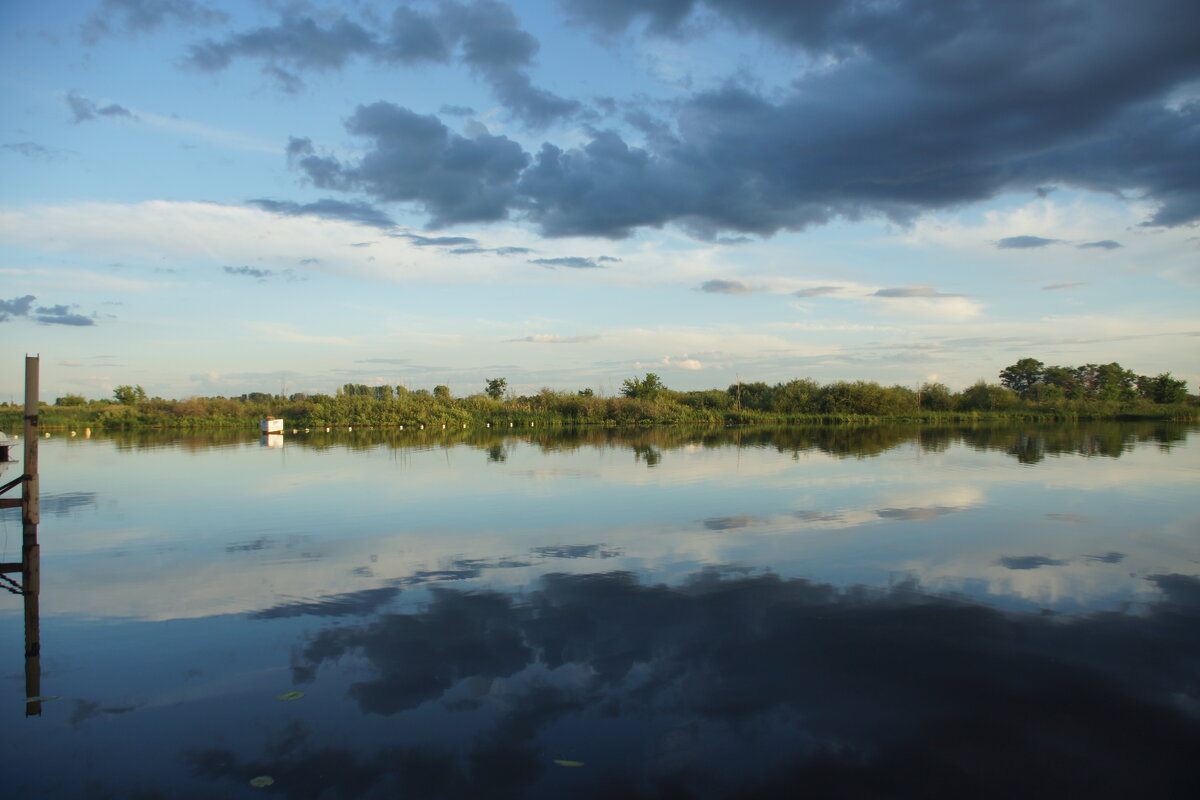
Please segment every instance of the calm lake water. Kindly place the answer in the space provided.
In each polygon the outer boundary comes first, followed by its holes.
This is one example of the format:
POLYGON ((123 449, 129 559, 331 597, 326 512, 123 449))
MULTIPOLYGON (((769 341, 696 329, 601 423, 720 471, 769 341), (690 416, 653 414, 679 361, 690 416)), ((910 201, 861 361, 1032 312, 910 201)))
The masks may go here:
MULTIPOLYGON (((53 437, 42 442, 42 692, 41 716, 26 717, 22 598, 0 591, 0 772, 6 797, 562 798, 1195 796, 1200 736, 1200 426, 1113 424, 1037 427, 465 432, 366 431, 288 436, 279 448, 240 433, 53 437)), ((0 511, 0 561, 20 560, 20 512, 0 511)))

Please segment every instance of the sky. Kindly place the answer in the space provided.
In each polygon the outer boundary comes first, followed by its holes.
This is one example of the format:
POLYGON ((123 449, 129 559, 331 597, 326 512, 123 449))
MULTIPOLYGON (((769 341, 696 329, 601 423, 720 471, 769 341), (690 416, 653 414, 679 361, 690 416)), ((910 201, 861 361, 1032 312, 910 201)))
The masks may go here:
POLYGON ((100 399, 127 383, 160 397, 330 391, 345 383, 446 386, 461 397, 502 376, 516 393, 587 388, 614 395, 625 378, 654 371, 673 390, 720 388, 739 381, 868 380, 912 386, 934 380, 959 390, 1027 356, 1062 365, 1116 362, 1140 374, 1171 372, 1198 391, 1200 360, 1200 8, 1193 0, 1015 0, 999 4, 934 0, 579 0, 292 3, 279 0, 68 0, 0 5, 0 401, 22 397, 23 355, 40 354, 43 400, 73 393, 100 399))

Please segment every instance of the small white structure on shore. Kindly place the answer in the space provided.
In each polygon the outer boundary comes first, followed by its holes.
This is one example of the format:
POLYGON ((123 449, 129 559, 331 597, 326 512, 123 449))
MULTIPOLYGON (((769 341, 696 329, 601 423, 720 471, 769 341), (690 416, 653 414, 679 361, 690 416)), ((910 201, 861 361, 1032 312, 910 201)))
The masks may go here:
POLYGON ((282 434, 284 419, 268 417, 259 421, 260 432, 264 434, 282 434))

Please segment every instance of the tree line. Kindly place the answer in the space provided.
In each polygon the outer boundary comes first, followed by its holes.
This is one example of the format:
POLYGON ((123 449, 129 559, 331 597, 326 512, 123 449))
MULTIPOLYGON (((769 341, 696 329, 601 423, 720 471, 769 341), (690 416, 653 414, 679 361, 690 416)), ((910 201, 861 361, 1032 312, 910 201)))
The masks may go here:
MULTIPOLYGON (((1200 404, 1187 391, 1186 383, 1166 373, 1154 377, 1138 375, 1116 363, 1073 367, 1048 366, 1028 357, 1000 371, 998 384, 981 381, 958 392, 934 381, 910 387, 866 381, 838 381, 822 384, 805 377, 777 383, 739 382, 722 389, 672 391, 655 372, 624 380, 616 397, 605 397, 588 388, 576 391, 541 390, 528 396, 510 391, 505 377, 487 378, 478 393, 456 398, 444 384, 430 390, 394 385, 345 384, 333 393, 279 395, 255 391, 235 397, 190 397, 180 401, 148 396, 142 386, 118 385, 110 401, 96 401, 68 393, 43 410, 43 425, 70 424, 116 427, 162 426, 167 427, 247 426, 266 416, 282 417, 293 427, 345 425, 393 426, 454 425, 602 424, 607 425, 692 423, 731 424, 852 421, 870 418, 945 420, 980 417, 1092 419, 1129 417, 1196 418, 1200 404)), ((0 410, 0 423, 17 425, 21 411, 14 406, 0 410)))

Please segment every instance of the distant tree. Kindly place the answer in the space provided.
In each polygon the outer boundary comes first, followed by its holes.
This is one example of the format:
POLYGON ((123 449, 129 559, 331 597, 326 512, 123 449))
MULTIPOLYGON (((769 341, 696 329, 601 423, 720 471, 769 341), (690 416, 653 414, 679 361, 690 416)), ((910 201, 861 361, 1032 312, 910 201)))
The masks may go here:
POLYGON ((770 386, 764 382, 754 382, 750 383, 738 383, 730 385, 727 390, 729 395, 744 408, 755 410, 765 410, 770 407, 773 393, 770 386))
POLYGON ((114 398, 120 403, 124 405, 135 405, 146 400, 147 396, 143 388, 139 385, 134 386, 128 385, 119 385, 114 390, 114 398))
POLYGON ((1025 358, 1002 370, 999 374, 1001 384, 1015 392, 1022 397, 1026 397, 1043 376, 1044 363, 1034 358, 1025 358))
POLYGON ((1137 376, 1131 371, 1124 369, 1119 363, 1114 362, 1107 364, 1086 364, 1076 368, 1077 379, 1085 395, 1091 399, 1113 401, 1132 400, 1135 396, 1134 384, 1137 376))
POLYGON ((451 399, 451 393, 449 387, 444 385, 436 385, 433 390, 433 396, 437 399, 447 401, 451 399))
POLYGON ((1081 390, 1078 373, 1074 368, 1062 366, 1052 366, 1044 368, 1042 376, 1042 383, 1050 387, 1056 387, 1061 391, 1061 395, 1069 399, 1077 399, 1081 394, 1081 390))
POLYGON ((503 396, 507 388, 507 381, 504 377, 487 379, 485 392, 492 400, 500 400, 503 396))
POLYGON ((959 407, 965 410, 977 410, 996 411, 1009 409, 1018 403, 1017 395, 1007 388, 996 385, 988 384, 982 380, 963 390, 960 396, 959 407))
POLYGON ((68 394, 55 399, 55 406, 79 406, 86 405, 87 401, 82 395, 74 394, 68 394))
POLYGON ((583 397, 594 397, 594 392, 592 388, 588 387, 578 391, 578 396, 583 397))
POLYGON ((944 384, 935 382, 927 382, 921 385, 920 394, 920 408, 936 411, 942 411, 953 410, 953 398, 950 391, 944 384))
POLYGON ((382 385, 373 387, 374 400, 378 401, 391 400, 394 395, 392 385, 382 385))
POLYGON ((1135 381, 1138 393, 1144 398, 1156 403, 1179 403, 1187 400, 1187 388, 1186 381, 1172 378, 1169 372, 1154 377, 1138 376, 1135 381))
POLYGON ((659 377, 653 373, 647 373, 643 379, 631 378, 623 381, 621 392, 622 396, 641 399, 653 399, 666 388, 659 377))

